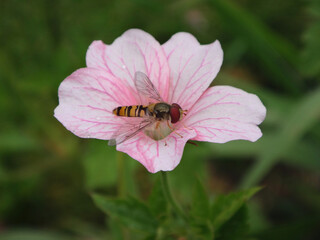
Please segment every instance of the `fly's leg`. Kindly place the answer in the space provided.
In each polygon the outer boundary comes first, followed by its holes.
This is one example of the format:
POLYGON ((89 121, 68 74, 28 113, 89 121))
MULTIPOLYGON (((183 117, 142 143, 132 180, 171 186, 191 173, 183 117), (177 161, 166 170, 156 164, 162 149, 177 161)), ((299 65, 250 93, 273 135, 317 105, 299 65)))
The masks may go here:
POLYGON ((174 132, 174 133, 181 137, 182 139, 183 137, 183 136, 175 131, 174 132))
POLYGON ((170 126, 169 121, 170 120, 167 120, 167 124, 168 126, 172 131, 173 132, 182 138, 183 138, 183 136, 176 132, 175 129, 170 126))
POLYGON ((169 121, 168 119, 167 121, 167 126, 173 131, 175 130, 170 126, 169 121))

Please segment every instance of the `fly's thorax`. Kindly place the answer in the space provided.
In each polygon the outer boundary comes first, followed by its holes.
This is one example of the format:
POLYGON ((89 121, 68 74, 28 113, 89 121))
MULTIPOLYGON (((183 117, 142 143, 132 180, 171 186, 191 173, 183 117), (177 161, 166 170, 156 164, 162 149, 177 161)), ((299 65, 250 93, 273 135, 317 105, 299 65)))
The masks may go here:
POLYGON ((158 103, 154 104, 153 111, 155 117, 159 120, 169 120, 170 118, 170 110, 171 106, 168 104, 163 102, 158 103))

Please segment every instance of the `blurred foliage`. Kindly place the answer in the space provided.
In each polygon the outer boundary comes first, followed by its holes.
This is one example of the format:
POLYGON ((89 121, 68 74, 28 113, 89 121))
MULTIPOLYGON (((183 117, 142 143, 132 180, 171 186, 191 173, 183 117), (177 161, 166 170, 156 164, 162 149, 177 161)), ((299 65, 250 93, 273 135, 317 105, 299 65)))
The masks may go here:
MULTIPOLYGON (((135 199, 131 198, 126 200, 118 199, 111 199, 95 193, 93 196, 94 201, 100 209, 133 231, 130 235, 138 239, 173 239, 177 236, 184 239, 246 239, 248 232, 248 218, 246 205, 246 201, 261 188, 255 188, 226 195, 219 195, 211 204, 200 182, 196 182, 194 194, 193 192, 194 200, 191 207, 191 211, 186 214, 187 218, 177 215, 173 216, 166 210, 166 206, 162 204, 162 210, 162 214, 154 214, 148 205, 135 199)), ((166 198, 164 192, 156 191, 158 199, 154 197, 154 191, 149 200, 150 206, 154 206, 153 202, 161 200, 162 203, 166 203, 166 198)))
MULTIPOLYGON (((140 28, 152 34, 162 44, 175 32, 186 31, 192 33, 203 44, 219 39, 225 52, 223 67, 212 85, 231 85, 257 94, 268 108, 267 118, 261 126, 264 136, 256 143, 237 141, 224 144, 200 143, 198 147, 190 145, 186 146, 182 162, 168 177, 175 197, 197 220, 191 228, 208 238, 223 239, 319 239, 320 191, 320 84, 320 5, 318 0, 279 1, 273 0, 181 0, 175 1, 163 0, 91 0, 54 0, 1 0, 0 5, 0 240, 31 239, 141 239, 141 232, 136 235, 123 228, 121 222, 130 223, 131 219, 119 219, 122 210, 137 205, 135 215, 125 215, 137 219, 151 231, 156 225, 182 233, 186 230, 182 220, 166 221, 167 207, 156 174, 151 174, 135 161, 118 153, 102 141, 78 138, 64 128, 53 116, 53 110, 58 104, 57 89, 63 79, 77 69, 85 66, 85 53, 91 41, 100 39, 109 44, 126 30, 130 28, 140 28), (231 197, 237 194, 220 195, 238 189, 246 189, 258 185, 265 186, 248 205, 232 203, 231 197), (220 202, 226 203, 229 214, 214 219, 213 224, 222 224, 216 233, 207 220, 207 209, 220 202), (90 196, 94 191, 99 196, 108 195, 107 201, 94 197, 100 207, 111 215, 107 218, 94 204, 90 196), (133 197, 126 201, 113 198, 129 195, 133 197), (200 182, 211 191, 206 192, 200 182), (152 215, 156 220, 146 221, 152 215)), ((171 235, 172 240, 187 235, 171 235)), ((149 239, 154 239, 153 235, 149 231, 149 239)))

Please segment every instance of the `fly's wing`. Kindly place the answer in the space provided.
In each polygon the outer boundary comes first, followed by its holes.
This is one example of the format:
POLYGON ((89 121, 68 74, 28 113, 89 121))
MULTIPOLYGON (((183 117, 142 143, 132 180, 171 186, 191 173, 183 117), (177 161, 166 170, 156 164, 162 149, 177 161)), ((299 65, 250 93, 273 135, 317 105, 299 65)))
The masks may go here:
POLYGON ((146 97, 150 99, 152 99, 158 102, 163 102, 163 100, 153 84, 146 74, 143 73, 139 71, 138 70, 135 74, 135 76, 134 80, 136 88, 141 98, 142 97, 146 97))
POLYGON ((155 122, 155 118, 145 118, 141 119, 140 117, 139 121, 127 121, 129 122, 123 124, 120 129, 116 132, 115 133, 109 141, 108 144, 110 146, 118 145, 122 143, 131 138, 137 134, 142 131, 147 127, 151 125, 155 122))

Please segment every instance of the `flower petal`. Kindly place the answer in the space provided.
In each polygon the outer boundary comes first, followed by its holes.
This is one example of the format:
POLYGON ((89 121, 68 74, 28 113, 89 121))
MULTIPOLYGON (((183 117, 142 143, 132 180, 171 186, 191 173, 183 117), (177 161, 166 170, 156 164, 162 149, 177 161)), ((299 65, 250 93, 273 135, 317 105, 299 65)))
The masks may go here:
POLYGON ((59 105, 55 110, 55 117, 69 130, 79 137, 87 138, 110 139, 114 131, 120 127, 123 121, 112 114, 112 111, 116 106, 127 105, 134 100, 134 96, 131 95, 130 91, 125 88, 113 77, 103 70, 88 68, 84 68, 76 71, 64 80, 59 87, 59 105), (119 94, 120 92, 124 94, 119 94))
MULTIPOLYGON (((87 52, 86 62, 88 67, 103 69, 121 81, 129 87, 131 91, 137 93, 134 84, 134 78, 135 72, 140 71, 146 74, 159 92, 162 98, 166 101, 168 97, 169 79, 169 68, 166 57, 162 48, 158 42, 149 34, 141 30, 136 29, 132 29, 127 31, 110 45, 106 45, 101 41, 94 41, 90 46, 87 52)), ((139 104, 135 102, 131 104, 139 104)))
POLYGON ((159 141, 156 141, 148 137, 142 132, 136 136, 117 146, 117 150, 127 153, 128 155, 137 160, 146 167, 148 171, 154 173, 160 171, 170 171, 174 169, 179 163, 182 157, 184 147, 187 141, 191 138, 195 137, 196 133, 191 129, 182 128, 182 129, 177 130, 164 139, 159 141))
POLYGON ((257 96, 236 88, 228 86, 215 86, 206 91, 188 113, 184 121, 185 126, 193 128, 197 132, 197 136, 191 140, 214 142, 219 143, 224 143, 232 140, 241 139, 252 141, 255 141, 262 136, 260 129, 256 126, 264 120, 266 113, 266 109, 257 96))
POLYGON ((108 70, 107 67, 106 60, 105 56, 106 48, 109 47, 100 40, 95 40, 97 41, 93 41, 89 47, 86 54, 86 61, 87 67, 93 68, 97 68, 101 69, 108 70))
POLYGON ((223 53, 219 41, 215 41, 214 43, 207 45, 200 45, 198 41, 190 34, 186 33, 177 33, 170 38, 163 46, 165 52, 167 57, 170 68, 170 79, 169 102, 172 103, 177 103, 184 109, 190 109, 192 106, 209 86, 212 81, 216 76, 220 69, 223 58, 223 53))

